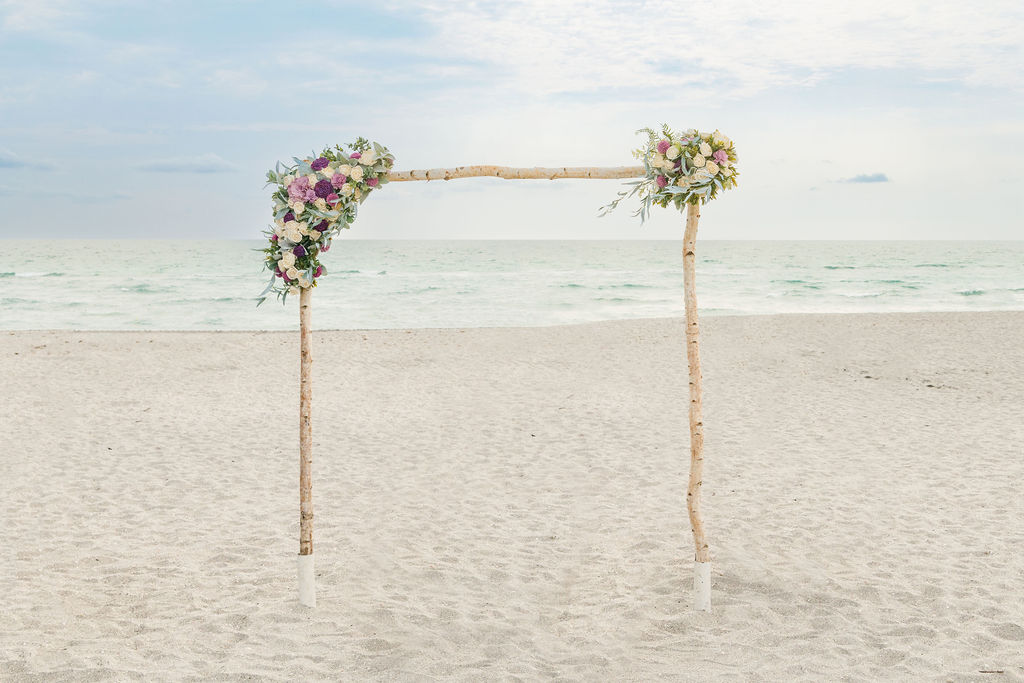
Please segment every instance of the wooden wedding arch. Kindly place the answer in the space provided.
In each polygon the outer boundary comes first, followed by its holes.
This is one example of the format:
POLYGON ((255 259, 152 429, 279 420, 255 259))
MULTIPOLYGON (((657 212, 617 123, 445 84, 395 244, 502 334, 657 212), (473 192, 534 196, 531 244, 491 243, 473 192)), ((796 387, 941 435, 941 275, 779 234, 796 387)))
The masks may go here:
MULTIPOLYGON (((694 609, 710 611, 710 554, 700 509, 703 469, 702 379, 699 355, 699 329, 695 280, 695 247, 700 211, 700 204, 687 204, 682 252, 686 327, 686 354, 689 377, 690 470, 686 499, 688 514, 695 546, 694 582, 694 609)), ((301 347, 300 378, 300 543, 298 575, 300 604, 315 608, 315 576, 313 560, 313 525, 312 480, 311 371, 312 365, 311 288, 303 287, 299 295, 301 347)), ((610 179, 640 177, 645 174, 644 166, 592 167, 521 168, 487 165, 477 165, 425 170, 393 171, 388 174, 389 182, 444 180, 472 177, 495 177, 505 179, 610 179)))

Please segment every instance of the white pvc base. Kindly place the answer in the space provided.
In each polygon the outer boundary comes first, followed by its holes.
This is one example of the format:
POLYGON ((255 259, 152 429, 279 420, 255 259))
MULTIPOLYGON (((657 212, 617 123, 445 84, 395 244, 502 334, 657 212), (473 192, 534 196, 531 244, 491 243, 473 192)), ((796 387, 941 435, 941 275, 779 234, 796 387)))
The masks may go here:
POLYGON ((711 562, 695 562, 694 567, 694 609, 698 611, 711 611, 711 562))
POLYGON ((307 607, 314 608, 316 604, 315 577, 314 564, 314 556, 311 554, 307 555, 298 555, 298 583, 299 603, 307 607))

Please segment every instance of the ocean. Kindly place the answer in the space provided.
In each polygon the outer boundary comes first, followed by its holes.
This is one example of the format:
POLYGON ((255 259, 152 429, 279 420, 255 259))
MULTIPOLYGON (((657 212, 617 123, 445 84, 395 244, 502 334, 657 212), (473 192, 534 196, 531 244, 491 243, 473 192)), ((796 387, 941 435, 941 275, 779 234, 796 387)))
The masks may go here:
MULTIPOLYGON (((594 321, 683 315, 680 241, 393 241, 339 240, 322 259, 329 271, 314 293, 314 328, 355 329, 558 325, 594 321)), ((270 274, 261 269, 261 241, 72 240, 47 242, 4 240, 7 256, 0 267, 0 329, 151 330, 284 330, 297 329, 296 301, 284 306, 270 298, 257 309, 256 300, 270 274)), ((697 288, 702 316, 795 313, 1024 310, 1024 242, 947 242, 715 241, 698 241, 697 288)))

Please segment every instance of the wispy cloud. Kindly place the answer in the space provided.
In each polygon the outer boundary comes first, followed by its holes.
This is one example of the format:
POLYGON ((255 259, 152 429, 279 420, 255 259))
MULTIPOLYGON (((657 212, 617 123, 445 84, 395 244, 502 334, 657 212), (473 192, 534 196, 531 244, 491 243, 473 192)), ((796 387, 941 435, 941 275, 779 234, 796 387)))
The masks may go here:
POLYGON ((664 97, 666 88, 715 93, 717 98, 749 94, 780 85, 807 86, 846 68, 913 69, 950 72, 964 83, 1024 88, 1018 68, 1024 57, 1020 33, 1023 17, 1018 0, 991 0, 980 13, 966 3, 938 0, 865 0, 845 6, 804 0, 785 3, 695 1, 682 5, 675 0, 593 2, 582 0, 464 3, 457 7, 434 0, 410 0, 397 4, 403 13, 410 8, 423 11, 423 20, 435 24, 437 45, 447 55, 493 64, 501 81, 532 93, 586 92, 630 85, 640 90, 653 88, 664 97))
POLYGON ((860 174, 847 178, 840 179, 838 182, 845 183, 885 183, 891 181, 885 173, 872 173, 870 174, 860 174))
POLYGON ((54 167, 52 163, 41 160, 33 160, 23 159, 9 150, 4 149, 0 149, 0 170, 9 169, 33 169, 42 170, 51 169, 54 167))
POLYGON ((145 172, 199 174, 238 172, 239 167, 227 161, 215 154, 205 154, 192 157, 181 157, 151 160, 137 164, 136 168, 145 172))

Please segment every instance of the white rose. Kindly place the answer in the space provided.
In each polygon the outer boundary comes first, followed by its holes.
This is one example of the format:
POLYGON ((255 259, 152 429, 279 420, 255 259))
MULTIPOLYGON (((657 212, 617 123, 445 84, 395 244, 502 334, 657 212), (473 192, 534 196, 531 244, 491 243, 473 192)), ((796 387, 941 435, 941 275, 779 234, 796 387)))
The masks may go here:
POLYGON ((352 168, 350 175, 353 180, 358 181, 363 180, 363 169, 357 165, 356 167, 352 168))
POLYGON ((350 196, 353 191, 353 187, 351 183, 344 183, 340 189, 340 192, 345 196, 350 196))
POLYGON ((706 162, 705 158, 702 154, 698 154, 693 157, 692 162, 692 166, 696 168, 700 168, 704 166, 706 162))
POLYGON ((354 191, 354 197, 358 200, 362 197, 362 193, 361 189, 357 187, 354 191))
POLYGON ((666 155, 666 159, 674 160, 680 156, 681 150, 679 146, 673 145, 667 150, 666 155))
POLYGON ((707 161, 705 168, 711 175, 715 175, 719 172, 719 168, 717 164, 713 161, 707 161))
POLYGON ((305 208, 305 204, 301 202, 295 202, 292 206, 294 214, 297 216, 302 214, 305 208))
POLYGON ((716 129, 712 136, 713 141, 718 144, 728 147, 731 143, 730 138, 720 133, 720 131, 716 129))
POLYGON ((314 186, 318 180, 316 172, 313 172, 305 176, 309 182, 310 187, 314 186))
POLYGON ((290 286, 288 289, 288 293, 292 295, 298 295, 299 293, 299 288, 295 286, 290 286))
POLYGON ((299 286, 303 288, 307 288, 311 286, 311 282, 305 275, 301 275, 299 279, 299 286))
POLYGON ((286 187, 290 185, 295 179, 295 175, 288 174, 282 178, 284 186, 286 187))
POLYGON ((676 185, 680 187, 685 188, 689 186, 690 182, 688 177, 684 175, 679 177, 676 182, 676 185))
POLYGON ((285 234, 286 238, 292 242, 298 243, 302 241, 303 235, 301 231, 294 227, 290 227, 286 229, 285 234))
POLYGON ((285 224, 283 220, 284 219, 278 219, 274 222, 279 228, 283 228, 285 224))
POLYGON ((694 185, 699 184, 703 184, 711 180, 711 175, 704 169, 697 169, 691 176, 691 184, 694 185))
POLYGON ((324 211, 327 209, 327 205, 326 201, 322 198, 317 198, 314 203, 319 210, 324 211))
POLYGON ((722 169, 722 173, 724 177, 729 177, 733 174, 733 170, 730 167, 726 167, 722 169))
POLYGON ((284 272, 290 280, 296 280, 299 276, 299 271, 294 267, 290 267, 284 272))
POLYGON ((310 238, 314 241, 314 242, 319 240, 321 236, 320 232, 316 230, 310 230, 309 233, 310 238))
POLYGON ((373 164, 376 160, 375 152, 373 150, 369 150, 362 154, 360 159, 358 160, 360 164, 369 166, 373 164))
POLYGON ((281 254, 280 262, 286 269, 294 267, 296 256, 290 251, 286 251, 281 254))
POLYGON ((705 157, 711 156, 713 150, 710 145, 706 142, 701 142, 699 146, 699 153, 705 157))
POLYGON ((351 174, 352 169, 351 165, 343 164, 338 166, 337 171, 339 173, 347 176, 351 174))

